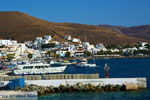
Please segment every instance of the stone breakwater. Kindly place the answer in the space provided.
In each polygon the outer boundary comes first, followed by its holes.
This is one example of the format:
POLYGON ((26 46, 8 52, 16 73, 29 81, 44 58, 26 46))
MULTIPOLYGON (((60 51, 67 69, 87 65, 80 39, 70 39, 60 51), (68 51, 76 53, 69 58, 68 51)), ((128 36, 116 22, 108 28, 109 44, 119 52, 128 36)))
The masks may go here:
POLYGON ((32 84, 24 87, 25 88, 19 89, 17 90, 26 91, 37 91, 38 93, 38 95, 45 95, 50 93, 54 93, 69 92, 100 92, 115 91, 126 91, 126 85, 122 84, 124 85, 110 85, 110 84, 103 86, 99 84, 100 85, 93 85, 89 83, 89 84, 78 83, 73 85, 66 84, 68 85, 61 85, 57 87, 51 86, 44 87, 46 86, 40 86, 32 84))

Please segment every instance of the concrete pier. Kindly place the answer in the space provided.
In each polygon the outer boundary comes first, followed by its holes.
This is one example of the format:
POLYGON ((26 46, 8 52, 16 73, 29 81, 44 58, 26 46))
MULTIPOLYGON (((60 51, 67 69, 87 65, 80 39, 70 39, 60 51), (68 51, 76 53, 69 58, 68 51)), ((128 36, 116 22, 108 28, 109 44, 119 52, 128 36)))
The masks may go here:
MULTIPOLYGON (((143 89, 147 88, 147 82, 146 78, 100 78, 98 79, 65 79, 49 80, 25 80, 25 84, 28 85, 34 84, 40 86, 54 86, 58 87, 60 85, 68 85, 66 84, 73 85, 79 83, 87 84, 89 83, 93 85, 99 85, 97 84, 104 85, 109 85, 107 84, 116 85, 118 84, 119 85, 125 84, 127 88, 127 90, 138 89, 143 89)), ((8 81, 1 81, 4 82, 5 85, 8 84, 8 81)))
POLYGON ((120 85, 125 84, 127 89, 127 90, 138 89, 143 89, 147 88, 147 85, 146 78, 111 78, 105 79, 107 78, 104 78, 100 79, 70 79, 54 80, 27 80, 25 81, 27 86, 28 85, 34 84, 40 86, 54 86, 58 87, 60 85, 68 85, 66 84, 73 85, 78 83, 89 84, 96 85, 101 84, 99 85, 104 85, 104 86, 109 84, 114 85, 118 85, 116 84, 120 85))

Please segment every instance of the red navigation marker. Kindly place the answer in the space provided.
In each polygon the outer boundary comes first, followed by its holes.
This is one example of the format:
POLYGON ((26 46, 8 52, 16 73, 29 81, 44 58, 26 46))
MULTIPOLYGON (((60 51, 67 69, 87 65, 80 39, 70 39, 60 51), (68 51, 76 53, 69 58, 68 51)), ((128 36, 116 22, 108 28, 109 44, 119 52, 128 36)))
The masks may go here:
POLYGON ((109 78, 109 72, 108 72, 110 68, 109 67, 107 63, 106 63, 104 67, 104 69, 106 73, 105 74, 105 78, 109 78))

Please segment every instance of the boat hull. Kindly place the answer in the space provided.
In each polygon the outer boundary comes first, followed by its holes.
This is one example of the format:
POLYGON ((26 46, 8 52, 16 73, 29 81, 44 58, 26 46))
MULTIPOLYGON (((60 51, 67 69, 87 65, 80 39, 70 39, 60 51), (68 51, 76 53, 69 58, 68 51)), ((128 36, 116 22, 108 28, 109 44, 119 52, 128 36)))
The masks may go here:
POLYGON ((97 67, 96 64, 78 64, 75 66, 80 67, 97 67))
POLYGON ((62 73, 65 71, 66 67, 67 66, 63 66, 59 67, 51 67, 43 69, 27 69, 21 70, 23 69, 15 70, 13 71, 14 75, 32 75, 45 74, 49 74, 62 73))

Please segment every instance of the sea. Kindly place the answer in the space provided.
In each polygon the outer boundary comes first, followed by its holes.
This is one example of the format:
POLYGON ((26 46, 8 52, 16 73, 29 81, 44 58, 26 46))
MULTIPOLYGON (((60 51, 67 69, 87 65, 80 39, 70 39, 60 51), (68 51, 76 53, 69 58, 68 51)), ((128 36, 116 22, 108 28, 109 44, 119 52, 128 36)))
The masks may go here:
MULTIPOLYGON (((109 73, 109 77, 112 78, 130 78, 141 77, 145 77, 147 78, 147 82, 148 88, 150 88, 150 58, 114 58, 112 59, 101 59, 89 60, 89 63, 95 62, 99 66, 95 68, 82 68, 71 65, 67 67, 64 73, 68 73, 66 74, 73 73, 82 73, 86 74, 95 73, 99 73, 99 77, 102 78, 106 77, 105 76, 105 73, 104 66, 106 62, 108 64, 110 68, 109 73)), ((128 91, 122 92, 110 92, 96 93, 92 92, 86 93, 55 93, 38 97, 38 100, 150 100, 150 89, 146 89, 147 90, 128 91)), ((24 99, 19 99, 22 100, 24 99)))
MULTIPOLYGON (((149 83, 150 83, 150 62, 150 58, 114 58, 112 59, 100 59, 90 60, 87 62, 92 63, 97 63, 95 64, 99 67, 93 68, 77 67, 72 65, 68 66, 65 71, 65 73, 69 74, 74 73, 82 74, 82 73, 86 74, 99 73, 99 77, 101 78, 105 78, 105 74, 104 65, 107 63, 109 67, 109 77, 112 78, 132 78, 136 77, 137 79, 137 77, 141 78, 142 77, 146 77, 148 82, 149 83)), ((148 87, 150 87, 150 84, 149 85, 148 83, 148 87)))

